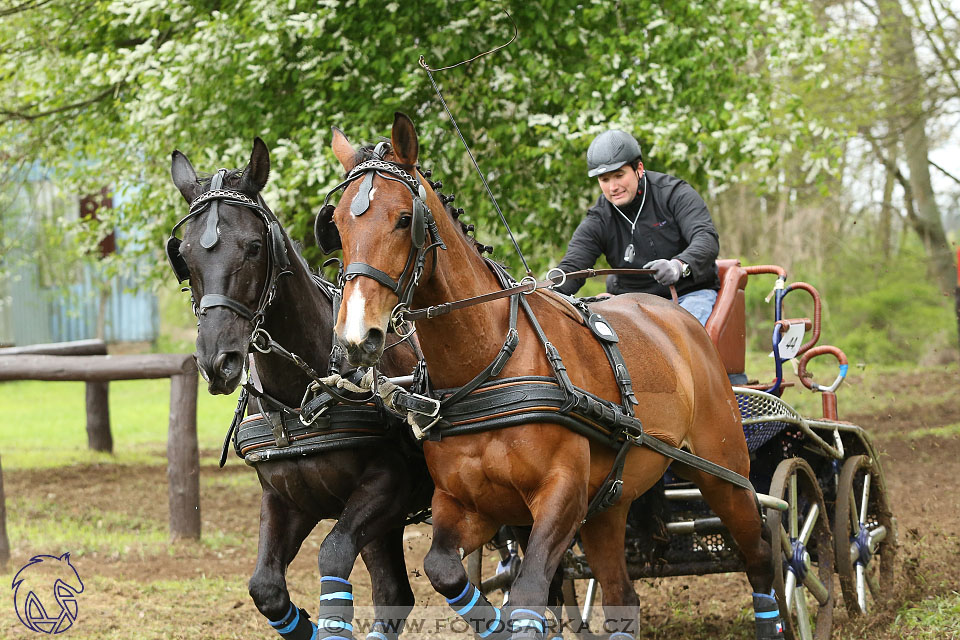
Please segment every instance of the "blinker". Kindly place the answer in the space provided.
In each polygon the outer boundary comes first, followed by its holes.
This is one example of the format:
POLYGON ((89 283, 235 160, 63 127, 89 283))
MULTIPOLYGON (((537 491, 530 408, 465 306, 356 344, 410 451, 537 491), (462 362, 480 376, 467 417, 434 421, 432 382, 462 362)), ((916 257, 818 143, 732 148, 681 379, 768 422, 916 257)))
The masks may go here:
MULTIPOLYGON (((219 201, 215 199, 211 201, 210 210, 207 217, 206 226, 200 240, 201 248, 210 249, 216 245, 219 240, 219 201)), ((228 170, 221 168, 214 175, 211 180, 211 191, 221 189, 224 177, 228 170)))

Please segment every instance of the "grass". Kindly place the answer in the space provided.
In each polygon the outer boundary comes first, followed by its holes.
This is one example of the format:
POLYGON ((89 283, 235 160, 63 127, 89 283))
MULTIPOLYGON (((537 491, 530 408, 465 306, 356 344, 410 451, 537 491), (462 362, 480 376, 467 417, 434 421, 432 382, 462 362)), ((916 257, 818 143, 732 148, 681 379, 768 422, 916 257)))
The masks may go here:
MULTIPOLYGON (((168 379, 111 382, 109 388, 111 430, 114 442, 114 455, 88 451, 85 418, 85 385, 81 382, 55 382, 33 381, 8 382, 0 384, 0 415, 5 416, 0 428, 0 452, 4 469, 48 468, 74 464, 166 464, 166 444, 169 414, 170 383, 168 379)), ((237 396, 210 396, 201 382, 198 393, 197 416, 198 441, 201 449, 218 449, 233 413, 237 396)))
POLYGON ((898 637, 906 639, 950 639, 955 640, 960 638, 960 593, 955 591, 947 596, 927 599, 918 604, 911 604, 902 608, 899 612, 893 625, 898 637))

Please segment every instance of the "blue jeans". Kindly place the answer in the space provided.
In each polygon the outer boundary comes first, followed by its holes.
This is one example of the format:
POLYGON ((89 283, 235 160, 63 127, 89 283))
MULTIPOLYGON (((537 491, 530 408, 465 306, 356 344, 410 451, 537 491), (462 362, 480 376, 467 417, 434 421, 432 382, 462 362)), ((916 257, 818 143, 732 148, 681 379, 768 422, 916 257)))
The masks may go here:
POLYGON ((679 305, 685 309, 697 318, 701 325, 705 325, 712 311, 717 298, 718 292, 711 289, 700 289, 681 295, 678 299, 679 305))

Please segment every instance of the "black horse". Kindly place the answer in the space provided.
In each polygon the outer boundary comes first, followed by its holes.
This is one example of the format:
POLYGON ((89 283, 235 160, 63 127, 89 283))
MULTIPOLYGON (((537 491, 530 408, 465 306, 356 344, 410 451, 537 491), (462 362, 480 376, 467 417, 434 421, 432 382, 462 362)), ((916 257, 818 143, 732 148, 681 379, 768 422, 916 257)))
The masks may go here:
MULTIPOLYGON (((414 603, 403 557, 402 534, 406 517, 428 506, 433 488, 422 459, 401 443, 401 428, 384 427, 391 435, 364 446, 351 446, 345 434, 346 447, 293 458, 264 460, 254 464, 262 487, 258 559, 248 589, 258 609, 282 637, 296 639, 339 637, 352 638, 352 592, 348 577, 359 552, 372 577, 376 621, 368 639, 395 639, 414 603), (290 602, 284 575, 306 536, 321 519, 339 519, 321 545, 318 559, 321 576, 321 602, 317 624, 290 602)), ((185 154, 172 152, 171 178, 191 208, 181 240, 168 240, 168 253, 179 280, 189 280, 199 324, 195 358, 212 394, 229 394, 238 387, 250 351, 267 401, 259 408, 275 411, 278 406, 298 407, 311 378, 298 366, 275 352, 248 350, 254 330, 260 328, 290 352, 299 355, 314 370, 325 376, 331 352, 334 318, 331 302, 259 194, 268 181, 270 164, 267 146, 257 137, 247 168, 221 172, 201 181, 185 154)), ((387 351, 381 370, 389 376, 411 374, 417 360, 407 343, 387 351)))

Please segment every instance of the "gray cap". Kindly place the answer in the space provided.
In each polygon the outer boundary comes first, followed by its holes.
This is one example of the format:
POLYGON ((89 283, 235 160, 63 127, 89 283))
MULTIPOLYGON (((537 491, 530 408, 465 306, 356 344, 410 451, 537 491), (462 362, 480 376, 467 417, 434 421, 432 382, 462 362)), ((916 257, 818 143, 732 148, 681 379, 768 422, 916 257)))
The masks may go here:
POLYGON ((592 178, 617 169, 625 164, 642 157, 640 146, 636 139, 629 133, 613 129, 600 134, 590 143, 587 153, 588 176, 592 178))

